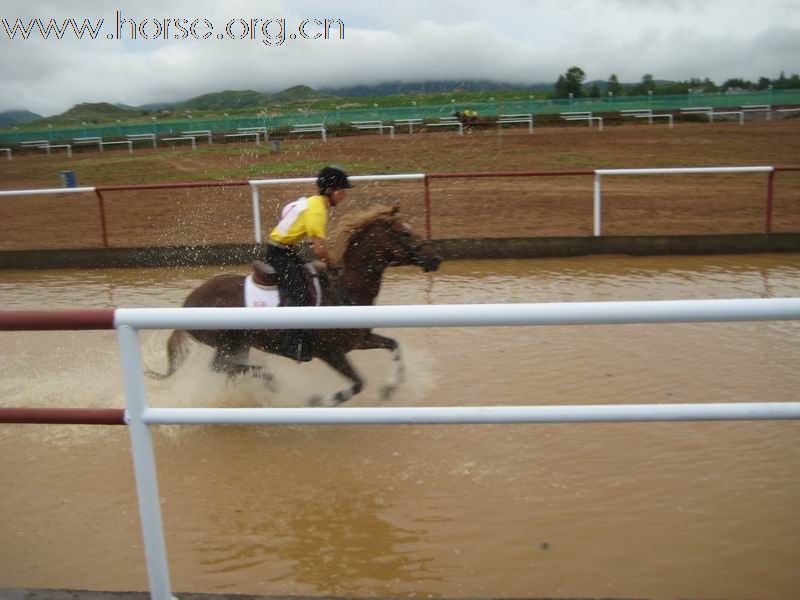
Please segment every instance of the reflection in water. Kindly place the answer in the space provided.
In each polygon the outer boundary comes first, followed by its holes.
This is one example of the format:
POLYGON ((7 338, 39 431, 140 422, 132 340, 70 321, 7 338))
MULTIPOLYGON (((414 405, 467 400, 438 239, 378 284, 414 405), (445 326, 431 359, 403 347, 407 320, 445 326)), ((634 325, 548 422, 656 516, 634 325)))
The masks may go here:
MULTIPOLYGON (((795 600, 798 588, 797 552, 800 530, 793 516, 800 497, 798 422, 547 426, 299 428, 162 428, 156 439, 171 563, 177 590, 296 595, 399 595, 701 598, 795 600)), ((800 321, 747 323, 518 328, 395 329, 388 333, 403 343, 408 375, 392 406, 455 406, 797 400, 800 321)), ((144 589, 141 549, 128 542, 137 535, 133 507, 121 526, 109 511, 109 498, 133 500, 132 475, 116 467, 128 458, 126 446, 96 428, 0 427, 0 455, 16 482, 0 495, 0 538, 0 582, 16 586, 144 589), (74 505, 108 518, 94 535, 94 561, 74 551, 74 505), (98 560, 107 560, 104 579, 86 579, 98 560), (101 550, 110 546, 127 551, 124 561, 101 550), (34 543, 47 531, 47 545, 34 543)), ((380 304, 551 302, 800 296, 800 254, 706 257, 597 257, 516 261, 451 261, 433 275, 409 268, 390 270, 381 291, 380 304)), ((114 332, 0 332, 0 405, 113 407, 125 404, 114 332)), ((0 296, 4 309, 177 306, 191 289, 216 273, 245 269, 212 267, 187 269, 0 271, 0 296)), ((322 365, 282 365, 272 357, 282 388, 273 398, 252 382, 231 385, 204 372, 211 352, 195 349, 186 368, 168 383, 147 385, 153 406, 288 406, 293 389, 302 400, 310 389, 333 389, 342 383, 322 365)), ((379 405, 377 389, 389 370, 387 353, 354 353, 353 361, 369 382, 352 406, 379 405)), ((165 332, 142 337, 147 364, 162 366, 165 332)))
MULTIPOLYGON (((446 261, 438 273, 423 274, 416 268, 390 269, 387 274, 379 303, 526 302, 703 298, 768 297, 792 296, 798 293, 795 283, 800 267, 800 255, 793 254, 698 257, 621 257, 609 256, 532 260, 446 261)), ((247 272, 248 266, 190 268, 5 271, 0 272, 0 297, 7 309, 123 306, 128 307, 178 306, 192 289, 212 276, 225 272, 247 272)))
POLYGON ((313 486, 295 487, 289 497, 263 498, 264 505, 248 511, 239 509, 221 518, 219 541, 203 541, 196 550, 204 557, 199 561, 208 575, 254 570, 264 580, 271 582, 291 582, 307 586, 316 593, 339 595, 361 594, 384 595, 401 586, 408 591, 424 591, 430 583, 444 580, 441 565, 433 568, 434 556, 425 550, 427 530, 417 524, 412 528, 393 524, 389 515, 391 502, 367 485, 344 476, 323 489, 313 486))

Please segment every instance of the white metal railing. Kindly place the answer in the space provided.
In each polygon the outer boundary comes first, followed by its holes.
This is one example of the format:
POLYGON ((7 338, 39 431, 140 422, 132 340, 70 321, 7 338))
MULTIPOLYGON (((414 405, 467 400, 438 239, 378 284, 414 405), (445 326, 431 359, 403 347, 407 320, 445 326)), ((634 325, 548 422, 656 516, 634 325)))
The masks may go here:
POLYGON ((327 130, 324 123, 316 123, 312 124, 302 124, 294 125, 292 129, 288 132, 291 134, 316 133, 320 133, 323 142, 327 140, 327 130))
POLYGON ((57 188, 37 189, 15 190, 4 190, 0 191, 0 197, 15 196, 42 195, 55 195, 64 194, 87 193, 94 193, 96 189, 95 187, 76 187, 74 188, 57 188))
POLYGON ((378 130, 381 136, 383 135, 384 129, 388 130, 390 139, 395 139, 394 131, 395 129, 393 125, 385 125, 382 121, 378 120, 368 121, 351 121, 351 125, 355 128, 361 130, 378 130))
POLYGON ((762 104, 758 105, 741 105, 741 112, 752 113, 757 113, 762 112, 766 113, 766 120, 772 120, 772 109, 771 105, 767 104, 762 104))
POLYGON ((171 600, 171 588, 150 425, 173 424, 272 424, 334 425, 339 424, 467 424, 644 422, 731 420, 777 420, 800 419, 800 402, 534 406, 316 408, 152 408, 148 406, 139 329, 349 328, 398 327, 597 325, 621 324, 800 320, 800 298, 693 300, 527 304, 475 304, 471 305, 290 307, 277 310, 252 308, 103 309, 67 311, 0 311, 0 330, 95 329, 117 329, 127 409, 116 412, 113 424, 119 424, 123 415, 129 431, 151 597, 157 600, 171 600))
MULTIPOLYGON (((630 175, 716 174, 729 173, 772 173, 781 167, 765 166, 736 166, 732 167, 693 167, 659 168, 605 169, 595 169, 593 195, 593 236, 602 236, 602 177, 607 176, 630 175)), ((313 184, 317 179, 313 177, 300 177, 298 178, 282 178, 251 180, 247 181, 251 188, 251 198, 253 219, 254 239, 256 243, 263 243, 261 224, 260 187, 302 184, 313 184)), ((77 188, 57 188, 22 190, 0 190, 0 197, 15 196, 61 194, 84 193, 93 193, 104 188, 86 187, 77 188)), ((408 174, 352 176, 348 178, 354 182, 383 181, 424 181, 427 175, 423 173, 408 173, 408 174)), ((194 145, 194 140, 187 136, 176 140, 190 140, 194 145)))
POLYGON ((391 327, 573 325, 800 320, 800 298, 692 300, 621 302, 580 302, 572 303, 339 307, 288 307, 277 310, 241 308, 116 309, 113 326, 117 328, 127 406, 126 419, 129 428, 151 596, 155 600, 172 600, 171 588, 150 426, 169 424, 293 424, 316 425, 351 424, 442 424, 557 423, 800 419, 800 402, 621 405, 336 408, 244 408, 240 409, 156 408, 148 407, 138 330, 142 329, 344 328, 355 327, 391 327))
POLYGON ((501 129, 503 124, 528 124, 529 134, 533 134, 533 114, 522 114, 507 114, 499 115, 497 121, 498 125, 498 129, 501 129))
MULTIPOLYGON (((282 178, 255 180, 250 180, 252 203, 252 208, 254 227, 254 238, 256 243, 263 243, 263 238, 261 224, 260 193, 260 187, 283 185, 312 184, 316 183, 316 178, 312 177, 303 177, 301 178, 282 178)), ((388 181, 421 181, 425 179, 425 174, 418 173, 414 174, 377 175, 351 176, 348 179, 353 182, 388 181)))
POLYGON ((146 425, 351 425, 446 424, 578 423, 710 421, 729 420, 781 420, 800 419, 800 403, 776 402, 759 403, 653 404, 621 405, 504 406, 458 407, 342 407, 333 410, 326 408, 171 408, 147 408, 141 418, 146 425))
POLYGON ((145 133, 143 134, 127 134, 126 137, 129 140, 134 143, 139 141, 151 142, 153 149, 157 149, 157 138, 156 134, 145 133))
POLYGON ((213 144, 212 130, 193 130, 191 131, 181 131, 180 135, 185 137, 189 136, 202 137, 206 137, 209 145, 213 144))
POLYGON ((800 300, 793 298, 759 299, 581 302, 522 304, 476 304, 367 306, 282 307, 280 311, 259 311, 248 308, 186 308, 116 309, 114 326, 128 326, 138 329, 285 329, 300 328, 331 329, 351 327, 362 328, 384 327, 393 328, 416 327, 515 326, 626 324, 752 321, 800 319, 800 300))
POLYGON ((394 120, 394 124, 399 126, 402 125, 407 125, 409 129, 409 133, 413 135, 413 125, 421 125, 424 123, 423 119, 415 118, 410 118, 408 119, 398 119, 394 120))
POLYGON ((710 167, 688 168, 651 168, 629 169, 595 169, 593 196, 593 217, 594 221, 593 228, 593 234, 596 238, 601 235, 602 229, 602 176, 631 175, 650 175, 659 174, 663 175, 680 174, 710 174, 733 173, 769 173, 775 171, 773 166, 748 166, 746 167, 710 167))

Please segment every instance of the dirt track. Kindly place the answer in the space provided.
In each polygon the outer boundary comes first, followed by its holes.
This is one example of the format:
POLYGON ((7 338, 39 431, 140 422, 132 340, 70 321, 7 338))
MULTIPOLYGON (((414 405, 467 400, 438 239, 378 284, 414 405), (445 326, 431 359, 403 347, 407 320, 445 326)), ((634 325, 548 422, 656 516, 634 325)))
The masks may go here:
MULTIPOLYGON (((0 165, 1 189, 58 187, 58 171, 70 169, 77 173, 79 186, 312 175, 324 163, 339 163, 354 174, 379 173, 550 170, 633 167, 800 165, 800 118, 772 122, 724 123, 678 123, 673 131, 662 125, 641 124, 609 127, 602 133, 584 126, 541 128, 529 136, 526 128, 478 131, 460 138, 453 132, 401 134, 394 140, 371 134, 315 140, 285 140, 280 155, 245 144, 216 144, 193 153, 184 149, 136 150, 136 154, 85 152, 71 158, 31 154, 0 165)), ((610 235, 764 232, 767 174, 606 177, 603 183, 603 231, 610 235)), ((590 235, 592 231, 592 177, 567 177, 434 180, 431 184, 433 238, 590 235)), ((110 246, 117 247, 249 242, 253 238, 249 187, 105 193, 110 246)), ((76 196, 3 198, 0 204, 0 249, 97 247, 101 245, 97 197, 89 194, 76 196)), ((385 183, 360 186, 338 210, 339 214, 379 201, 400 203, 410 223, 420 230, 424 227, 424 197, 422 183, 385 183)), ((800 231, 800 172, 776 174, 774 231, 800 231)), ((269 228, 282 204, 310 191, 307 187, 273 188, 262 194, 263 228, 269 228)))

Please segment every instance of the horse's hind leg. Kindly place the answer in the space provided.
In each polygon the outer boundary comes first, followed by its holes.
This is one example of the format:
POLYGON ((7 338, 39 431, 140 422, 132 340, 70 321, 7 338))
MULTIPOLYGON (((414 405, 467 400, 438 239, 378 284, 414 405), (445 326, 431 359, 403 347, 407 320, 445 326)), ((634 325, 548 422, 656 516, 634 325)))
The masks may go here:
POLYGON ((349 362, 344 353, 337 351, 334 355, 318 356, 324 361, 333 368, 353 382, 350 387, 325 396, 315 395, 310 398, 309 403, 312 406, 323 406, 330 407, 338 405, 350 399, 357 394, 363 389, 363 380, 349 362))
POLYGON ((370 332, 364 339, 357 349, 361 350, 374 349, 385 349, 390 351, 392 360, 392 366, 389 379, 386 385, 382 386, 380 392, 382 400, 387 400, 393 395, 397 388, 404 379, 405 369, 402 357, 401 347, 396 340, 370 332))
POLYGON ((213 371, 226 374, 229 380, 231 380, 238 376, 247 375, 262 380, 270 391, 276 391, 277 387, 274 380, 274 376, 263 367, 259 365, 251 365, 247 363, 249 352, 249 347, 241 349, 218 348, 215 353, 211 366, 213 371))

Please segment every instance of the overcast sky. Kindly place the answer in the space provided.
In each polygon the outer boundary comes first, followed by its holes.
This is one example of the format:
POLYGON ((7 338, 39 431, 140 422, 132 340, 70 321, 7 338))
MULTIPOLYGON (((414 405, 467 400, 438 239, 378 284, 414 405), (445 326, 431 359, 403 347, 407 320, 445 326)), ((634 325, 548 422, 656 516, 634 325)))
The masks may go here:
POLYGON ((0 21, 0 110, 22 108, 46 115, 57 114, 80 102, 144 103, 182 100, 204 93, 236 88, 272 92, 300 83, 318 87, 432 79, 486 79, 515 83, 553 82, 572 65, 583 67, 588 79, 606 79, 615 72, 622 82, 639 81, 646 72, 658 79, 711 78, 719 84, 731 77, 755 78, 800 72, 800 0, 463 0, 326 1, 316 0, 133 0, 0 0, 0 18, 13 28, 15 20, 43 19, 104 21, 98 40, 78 40, 70 29, 63 38, 42 40, 37 28, 27 39, 9 39, 6 24, 0 21), (160 32, 154 22, 170 19, 169 40, 131 38, 130 24, 123 26, 125 40, 107 39, 116 35, 116 12, 140 25, 147 18, 143 33, 152 39, 160 32), (330 29, 331 39, 303 39, 297 32, 304 19, 310 19, 303 31, 311 38, 323 30, 313 20, 326 18, 344 23, 344 39, 340 39, 338 27, 330 29), (241 20, 259 19, 252 39, 227 39, 225 26, 233 19, 232 35, 245 33, 241 20), (286 42, 279 44, 279 19, 285 19, 286 42), (267 18, 271 45, 265 44, 263 23, 267 18), (187 29, 197 19, 194 34, 207 39, 193 39, 187 29))

